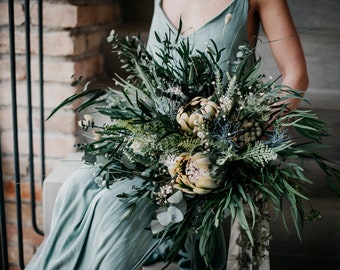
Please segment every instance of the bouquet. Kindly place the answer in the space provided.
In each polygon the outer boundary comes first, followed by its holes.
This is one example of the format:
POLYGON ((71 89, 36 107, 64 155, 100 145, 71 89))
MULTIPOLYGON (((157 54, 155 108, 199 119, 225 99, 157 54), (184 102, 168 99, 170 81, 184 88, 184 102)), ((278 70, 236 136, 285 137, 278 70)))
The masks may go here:
MULTIPOLYGON (((186 39, 175 38, 174 43, 168 34, 163 40, 156 34, 160 47, 158 54, 154 58, 137 37, 120 37, 113 32, 108 39, 119 56, 128 75, 125 79, 117 75, 114 80, 117 87, 96 88, 90 83, 85 84, 83 91, 70 97, 54 110, 52 114, 65 105, 81 98, 80 111, 92 105, 97 113, 108 117, 109 121, 102 125, 97 125, 90 114, 78 123, 86 130, 93 129, 96 134, 96 140, 79 146, 84 152, 84 160, 101 168, 95 181, 104 188, 121 179, 140 178, 144 181, 141 186, 135 186, 133 192, 121 193, 120 198, 127 201, 126 218, 134 214, 134 209, 140 198, 148 199, 156 208, 150 227, 151 233, 162 241, 171 239, 173 244, 168 257, 169 261, 174 258, 190 233, 196 235, 199 240, 199 250, 208 267, 215 249, 216 232, 228 214, 233 219, 237 218, 247 239, 242 245, 255 246, 254 227, 266 217, 265 205, 269 204, 285 218, 283 200, 289 201, 292 217, 298 234, 305 218, 303 201, 309 201, 303 192, 306 184, 312 183, 301 160, 313 160, 325 173, 329 184, 338 192, 334 178, 339 179, 339 173, 326 159, 319 155, 317 149, 323 146, 321 142, 322 137, 329 135, 327 125, 310 110, 290 110, 287 102, 291 99, 305 100, 302 93, 279 84, 277 80, 269 79, 260 72, 261 59, 255 60, 253 52, 246 46, 240 46, 235 61, 226 62, 228 72, 223 72, 219 66, 222 50, 216 47, 213 41, 204 51, 195 51, 186 39)), ((82 84, 81 79, 75 79, 74 85, 82 84)), ((266 248, 262 248, 260 256, 266 248)), ((268 239, 262 239, 262 244, 268 239)))

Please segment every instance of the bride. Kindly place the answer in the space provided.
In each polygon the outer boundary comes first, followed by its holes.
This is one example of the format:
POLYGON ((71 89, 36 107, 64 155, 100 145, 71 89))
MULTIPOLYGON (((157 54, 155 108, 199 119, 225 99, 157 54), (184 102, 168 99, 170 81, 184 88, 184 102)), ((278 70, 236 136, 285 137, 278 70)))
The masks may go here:
MULTIPOLYGON (((142 215, 134 215, 127 219, 121 219, 127 206, 116 196, 141 184, 141 179, 137 178, 116 182, 108 189, 100 188, 94 181, 96 169, 85 166, 72 174, 64 184, 59 192, 55 205, 51 227, 51 232, 45 240, 37 253, 25 269, 31 270, 74 269, 131 270, 140 268, 148 258, 152 258, 160 252, 157 241, 146 228, 150 223, 155 208, 148 201, 141 199, 136 210, 142 215)), ((235 60, 235 56, 239 46, 246 42, 255 48, 259 27, 261 23, 282 76, 282 84, 289 86, 293 89, 306 90, 308 85, 308 79, 305 60, 299 38, 295 28, 285 0, 155 0, 154 11, 147 47, 150 53, 156 57, 158 48, 155 32, 160 36, 168 32, 169 28, 175 32, 180 28, 179 22, 183 21, 181 39, 188 39, 195 49, 202 51, 212 39, 219 48, 227 48, 219 64, 220 68, 225 71, 227 66, 223 59, 235 60)), ((221 232, 221 241, 212 262, 213 270, 230 269, 237 269, 237 263, 231 256, 235 250, 235 241, 231 240, 229 246, 229 260, 227 264, 227 249, 221 232)), ((204 264, 195 251, 195 245, 188 242, 179 256, 179 269, 205 269, 204 264)), ((299 100, 288 101, 292 110, 298 106, 299 100)), ((261 269, 269 269, 269 262, 265 261, 261 269)), ((235 238, 236 229, 232 229, 231 239, 235 238)))

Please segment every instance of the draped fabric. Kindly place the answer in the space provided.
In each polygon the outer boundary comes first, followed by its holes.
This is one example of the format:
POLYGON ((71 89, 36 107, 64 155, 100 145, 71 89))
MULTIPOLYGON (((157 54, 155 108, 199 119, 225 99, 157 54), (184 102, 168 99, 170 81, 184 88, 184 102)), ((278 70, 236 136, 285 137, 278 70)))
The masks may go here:
MULTIPOLYGON (((157 246, 157 241, 147 229, 155 209, 147 200, 140 200, 134 215, 127 219, 121 218, 126 210, 126 204, 116 196, 124 192, 128 193, 134 185, 141 185, 141 180, 137 178, 122 180, 113 184, 109 189, 99 187, 94 180, 95 169, 85 166, 72 174, 66 181, 59 192, 55 205, 50 233, 44 241, 38 252, 25 269, 30 270, 68 270, 72 269, 131 270, 138 269, 147 258, 162 258, 162 251, 166 250, 166 246, 154 251, 157 246)), ((192 34, 180 37, 188 40, 196 50, 204 51, 207 46, 213 39, 218 48, 225 48, 219 64, 223 71, 228 71, 228 60, 234 60, 239 46, 247 44, 247 30, 248 0, 233 0, 223 11, 192 34)), ((162 39, 164 33, 174 32, 173 38, 175 38, 177 31, 167 18, 161 7, 161 0, 155 0, 154 14, 151 26, 147 48, 156 58, 159 45, 155 37, 156 31, 162 39)), ((181 252, 181 259, 179 263, 182 270, 205 269, 203 262, 198 255, 196 239, 189 237, 186 246, 186 252, 181 252)), ((226 247, 222 230, 220 230, 221 235, 213 265, 215 270, 220 270, 225 267, 226 259, 226 247)))

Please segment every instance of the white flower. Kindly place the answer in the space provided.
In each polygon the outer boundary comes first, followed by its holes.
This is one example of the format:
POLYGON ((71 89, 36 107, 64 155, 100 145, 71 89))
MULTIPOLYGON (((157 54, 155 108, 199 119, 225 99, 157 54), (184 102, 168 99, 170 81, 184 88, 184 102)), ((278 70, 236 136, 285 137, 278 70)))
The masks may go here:
POLYGON ((183 221, 184 217, 183 213, 176 207, 172 205, 168 207, 166 211, 158 213, 157 216, 157 220, 152 220, 151 223, 151 230, 153 234, 156 234, 160 232, 167 226, 174 223, 178 223, 182 221, 183 221))
POLYGON ((228 114, 229 113, 231 109, 233 104, 233 100, 230 97, 226 96, 221 96, 219 99, 219 104, 222 111, 226 114, 228 114))
POLYGON ((111 30, 109 36, 107 38, 107 42, 112 42, 115 38, 116 34, 115 36, 115 30, 113 30, 115 29, 111 30))
POLYGON ((179 190, 176 192, 168 198, 168 202, 171 203, 180 203, 183 199, 183 195, 182 191, 179 190))

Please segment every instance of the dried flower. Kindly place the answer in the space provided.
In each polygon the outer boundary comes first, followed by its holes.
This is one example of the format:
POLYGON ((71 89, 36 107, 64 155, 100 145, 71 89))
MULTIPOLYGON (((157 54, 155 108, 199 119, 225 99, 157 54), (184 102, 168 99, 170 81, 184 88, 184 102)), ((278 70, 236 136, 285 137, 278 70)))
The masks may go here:
POLYGON ((214 102, 206 98, 196 97, 190 102, 186 106, 182 106, 178 111, 176 119, 180 126, 183 131, 189 134, 193 134, 197 135, 202 125, 204 126, 205 121, 212 121, 216 117, 218 110, 218 105, 214 102))
POLYGON ((196 194, 204 194, 209 193, 219 185, 219 181, 213 178, 210 173, 212 164, 208 156, 201 152, 198 152, 191 156, 187 153, 181 154, 175 162, 174 167, 170 170, 170 174, 174 175, 175 173, 176 179, 176 183, 173 187, 184 191, 185 193, 196 194))

